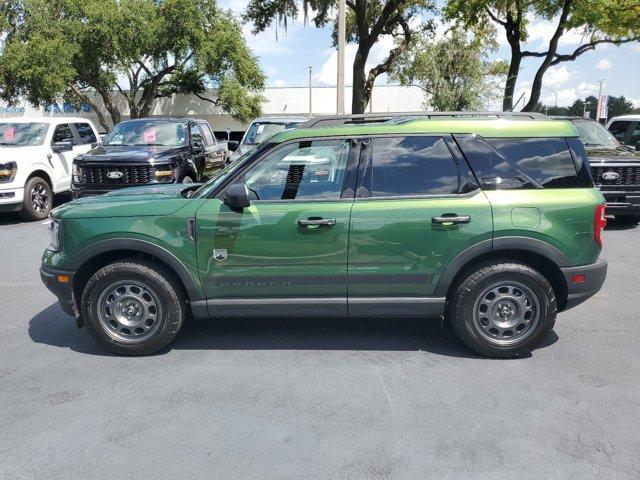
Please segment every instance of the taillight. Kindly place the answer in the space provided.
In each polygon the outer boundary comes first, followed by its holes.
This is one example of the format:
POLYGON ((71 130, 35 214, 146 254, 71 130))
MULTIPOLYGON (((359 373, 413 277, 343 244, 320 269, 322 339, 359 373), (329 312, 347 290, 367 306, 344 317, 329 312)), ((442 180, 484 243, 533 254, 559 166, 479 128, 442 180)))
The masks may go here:
POLYGON ((594 238, 597 244, 602 247, 603 245, 602 235, 603 231, 607 224, 607 221, 605 217, 605 204, 596 205, 595 209, 594 224, 594 238))

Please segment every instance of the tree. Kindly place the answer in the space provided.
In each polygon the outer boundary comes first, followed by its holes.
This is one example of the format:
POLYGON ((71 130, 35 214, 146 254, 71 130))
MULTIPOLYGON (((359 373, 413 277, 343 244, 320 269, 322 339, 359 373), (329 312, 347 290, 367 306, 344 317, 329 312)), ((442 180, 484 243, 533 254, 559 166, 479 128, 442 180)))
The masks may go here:
POLYGON ((490 33, 477 32, 471 39, 467 37, 467 32, 460 29, 453 29, 439 41, 434 42, 424 35, 418 37, 400 58, 390 75, 391 79, 403 85, 416 85, 423 90, 429 104, 433 109, 441 111, 481 110, 495 95, 498 85, 498 79, 506 73, 506 62, 490 62, 487 57, 490 52, 497 47, 490 33))
POLYGON ((522 110, 529 111, 534 109, 540 97, 544 75, 550 67, 573 60, 602 44, 619 44, 640 40, 640 3, 636 0, 452 0, 448 0, 445 11, 448 18, 457 20, 466 26, 483 25, 491 21, 504 31, 511 51, 508 74, 505 84, 503 100, 503 111, 511 110, 513 106, 514 94, 522 60, 526 58, 543 58, 532 83, 530 99, 522 110), (530 17, 555 21, 555 29, 545 48, 541 51, 522 50, 527 38, 530 17), (565 32, 572 29, 583 32, 581 44, 570 53, 558 53, 559 40, 565 32))
POLYGON ((124 101, 132 119, 149 115, 154 100, 178 93, 193 94, 206 101, 211 101, 243 122, 260 114, 261 97, 259 93, 264 87, 265 78, 255 57, 245 44, 239 24, 230 12, 218 9, 214 0, 14 0, 5 3, 4 18, 11 21, 6 33, 6 41, 0 56, 0 93, 5 100, 14 101, 24 97, 34 105, 53 102, 61 96, 76 103, 87 103, 95 110, 102 125, 108 130, 108 122, 96 100, 95 91, 114 124, 121 120, 124 101), (203 95, 207 88, 216 88, 215 99, 211 100, 203 95))
MULTIPOLYGON (((408 47, 416 30, 409 25, 422 14, 435 8, 433 0, 347 0, 347 41, 356 42, 358 46, 353 65, 353 84, 352 113, 363 113, 370 100, 375 80, 381 75, 389 72, 398 58, 408 47), (383 61, 366 72, 366 65, 371 50, 382 35, 392 35, 396 41, 394 47, 383 61)), ((288 20, 298 17, 300 6, 298 0, 250 0, 244 18, 254 24, 254 33, 263 31, 275 23, 286 28, 288 20)), ((306 17, 310 9, 314 14, 313 21, 316 27, 323 27, 331 23, 334 28, 334 46, 337 42, 337 24, 334 14, 337 9, 337 0, 303 0, 302 5, 306 17)), ((431 22, 422 23, 417 30, 423 31, 432 28, 431 22)))

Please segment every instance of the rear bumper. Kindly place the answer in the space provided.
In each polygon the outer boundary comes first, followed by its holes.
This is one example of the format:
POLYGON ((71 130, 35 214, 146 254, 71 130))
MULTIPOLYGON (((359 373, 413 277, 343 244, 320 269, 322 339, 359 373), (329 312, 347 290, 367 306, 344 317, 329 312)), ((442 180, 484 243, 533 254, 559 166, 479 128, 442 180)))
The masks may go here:
POLYGON ((52 269, 43 265, 40 268, 40 276, 45 286, 56 296, 63 311, 70 315, 76 316, 75 308, 75 300, 73 290, 73 276, 75 272, 52 269), (68 281, 60 281, 59 276, 68 277, 68 281))
POLYGON ((576 267, 569 267, 561 269, 566 281, 567 289, 567 303, 564 310, 575 307, 597 293, 601 288, 604 283, 606 277, 608 264, 605 260, 598 260, 596 263, 588 265, 576 267), (584 281, 576 283, 575 276, 584 275, 584 281))

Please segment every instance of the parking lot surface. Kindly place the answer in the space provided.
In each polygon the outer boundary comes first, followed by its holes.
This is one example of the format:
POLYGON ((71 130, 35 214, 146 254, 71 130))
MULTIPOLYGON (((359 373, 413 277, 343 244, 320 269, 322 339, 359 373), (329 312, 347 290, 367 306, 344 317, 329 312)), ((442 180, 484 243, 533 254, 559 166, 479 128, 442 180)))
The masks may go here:
POLYGON ((199 479, 389 479, 640 479, 640 229, 613 224, 606 231, 604 257, 609 260, 609 275, 602 291, 585 304, 559 316, 554 333, 531 357, 514 360, 488 360, 472 355, 440 321, 404 320, 240 319, 190 322, 186 324, 173 348, 153 357, 125 358, 106 354, 58 308, 54 296, 41 284, 38 273, 41 254, 49 239, 42 223, 25 223, 5 214, 0 219, 0 479, 199 479))

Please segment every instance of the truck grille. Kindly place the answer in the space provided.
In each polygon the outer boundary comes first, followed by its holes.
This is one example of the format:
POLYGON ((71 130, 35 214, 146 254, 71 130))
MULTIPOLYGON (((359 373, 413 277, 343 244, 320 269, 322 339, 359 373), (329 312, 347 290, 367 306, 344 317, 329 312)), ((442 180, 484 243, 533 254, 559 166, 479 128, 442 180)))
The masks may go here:
POLYGON ((83 169, 84 180, 87 185, 128 185, 145 184, 150 182, 152 174, 152 167, 148 166, 132 166, 114 167, 92 166, 85 166, 83 169), (121 178, 110 178, 109 174, 114 172, 122 172, 121 178))
POLYGON ((620 167, 596 167, 592 167, 592 174, 595 185, 616 186, 623 186, 627 185, 632 186, 636 186, 640 185, 640 166, 620 167), (614 179, 606 179, 602 176, 607 172, 612 172, 618 175, 618 177, 614 179))

